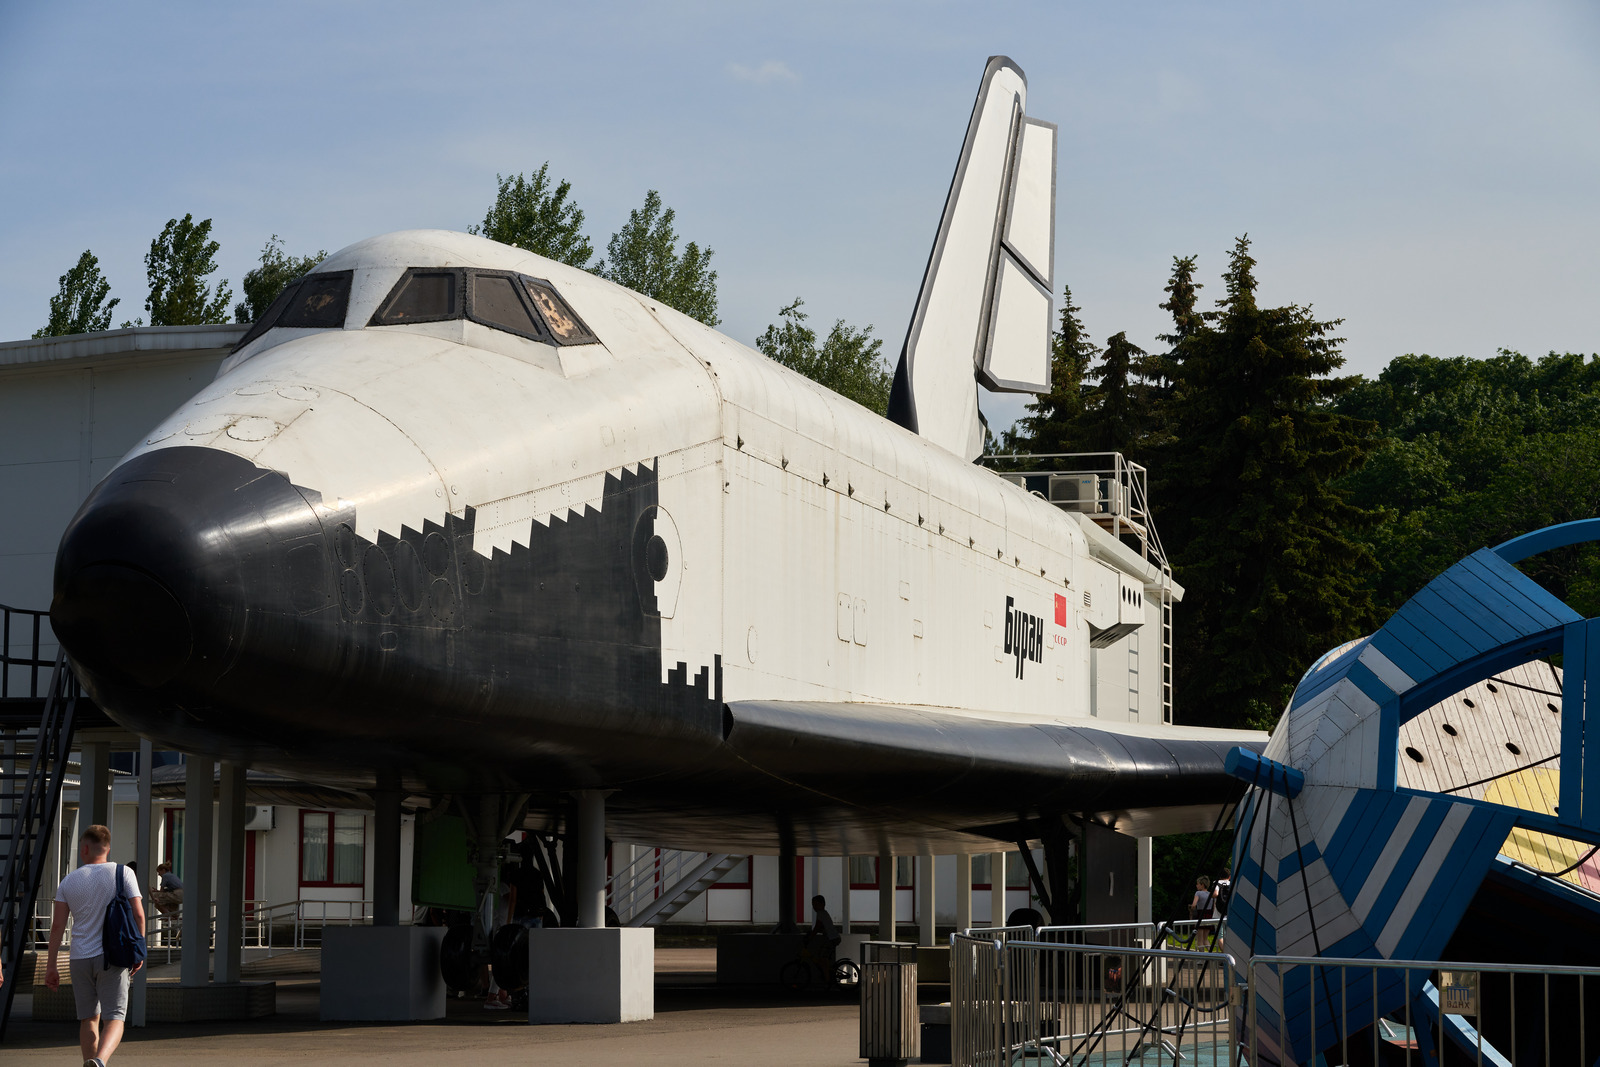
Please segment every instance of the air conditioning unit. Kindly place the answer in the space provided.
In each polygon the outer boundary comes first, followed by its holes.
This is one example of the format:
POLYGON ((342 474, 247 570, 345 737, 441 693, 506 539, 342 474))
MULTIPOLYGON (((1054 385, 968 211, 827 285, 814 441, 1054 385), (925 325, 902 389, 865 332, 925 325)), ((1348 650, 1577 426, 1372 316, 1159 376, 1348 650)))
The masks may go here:
POLYGON ((1092 474, 1051 475, 1049 491, 1049 500, 1065 510, 1097 515, 1101 509, 1099 479, 1092 474))
POLYGON ((275 806, 251 806, 246 809, 246 820, 244 828, 247 831, 255 831, 270 830, 275 828, 275 806))

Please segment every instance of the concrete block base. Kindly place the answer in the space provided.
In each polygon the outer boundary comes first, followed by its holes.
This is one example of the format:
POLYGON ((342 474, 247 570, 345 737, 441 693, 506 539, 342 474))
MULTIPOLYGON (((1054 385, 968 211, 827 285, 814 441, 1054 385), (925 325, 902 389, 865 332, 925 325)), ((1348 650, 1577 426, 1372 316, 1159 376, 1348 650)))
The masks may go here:
POLYGON ((799 957, 804 941, 803 933, 729 933, 719 935, 717 941, 717 983, 722 984, 753 985, 778 985, 782 966, 799 957))
POLYGON ((445 1016, 446 990, 439 966, 440 947, 446 930, 442 927, 401 926, 397 927, 329 927, 324 928, 321 967, 320 1013, 323 1020, 352 1021, 410 1021, 439 1019, 445 1016))
POLYGON ((648 1020, 654 1017, 654 929, 653 928, 549 928, 528 930, 529 962, 529 1022, 537 1024, 583 1023, 615 1023, 648 1020))

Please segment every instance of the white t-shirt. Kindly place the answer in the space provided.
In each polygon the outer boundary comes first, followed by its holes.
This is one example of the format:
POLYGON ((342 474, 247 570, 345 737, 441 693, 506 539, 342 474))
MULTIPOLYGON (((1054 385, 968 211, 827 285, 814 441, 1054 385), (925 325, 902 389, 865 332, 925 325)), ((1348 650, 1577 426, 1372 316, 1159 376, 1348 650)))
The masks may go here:
MULTIPOLYGON (((72 919, 71 960, 98 958, 103 955, 102 932, 106 908, 116 896, 115 875, 119 865, 109 862, 84 865, 68 874, 61 882, 56 892, 55 899, 68 905, 72 919)), ((130 899, 141 896, 133 871, 122 866, 125 893, 130 899)))

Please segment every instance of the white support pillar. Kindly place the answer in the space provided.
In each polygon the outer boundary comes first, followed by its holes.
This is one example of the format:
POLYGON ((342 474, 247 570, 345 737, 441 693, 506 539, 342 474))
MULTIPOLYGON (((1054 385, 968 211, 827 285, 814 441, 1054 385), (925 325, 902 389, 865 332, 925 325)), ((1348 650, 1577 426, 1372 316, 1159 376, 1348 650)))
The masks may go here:
POLYGON ((1007 878, 1006 863, 1007 855, 1004 851, 991 854, 991 926, 999 927, 1005 925, 1007 916, 1006 901, 1006 882, 1007 878))
POLYGON ((80 833, 91 825, 110 825, 110 744, 104 742, 84 743, 80 750, 80 771, 79 806, 82 817, 80 824, 80 833))
POLYGON ((964 932, 972 927, 972 858, 970 854, 961 853, 954 856, 955 868, 955 924, 957 932, 964 932))
POLYGON ((1144 924, 1152 923, 1153 899, 1153 838, 1140 836, 1137 840, 1137 922, 1144 924))
POLYGON ((892 942, 896 939, 895 888, 896 876, 894 855, 885 849, 878 857, 879 921, 878 940, 892 942))
POLYGON ((246 769, 242 764, 224 761, 221 766, 218 816, 216 946, 213 982, 220 984, 234 984, 240 981, 243 929, 246 769))
MULTIPOLYGON (((145 907, 147 939, 155 920, 156 910, 149 892, 155 885, 152 842, 152 796, 153 744, 147 739, 141 739, 138 752, 138 793, 135 838, 135 861, 137 865, 137 879, 145 907)), ((146 982, 149 968, 142 968, 131 980, 127 1020, 129 1026, 144 1026, 146 1021, 146 982)))
POLYGON ((932 947, 936 942, 936 897, 934 856, 924 851, 916 860, 916 875, 917 885, 919 946, 932 947))
POLYGON ((577 792, 576 845, 578 926, 584 928, 605 928, 605 790, 582 790, 577 792))
POLYGON ((851 857, 847 855, 841 858, 840 897, 840 929, 842 934, 849 935, 851 931, 851 857))
POLYGON ((213 792, 215 780, 215 762, 211 758, 189 754, 186 758, 184 868, 184 900, 182 906, 182 951, 180 967, 180 985, 190 987, 207 985, 210 968, 210 956, 213 853, 213 792))

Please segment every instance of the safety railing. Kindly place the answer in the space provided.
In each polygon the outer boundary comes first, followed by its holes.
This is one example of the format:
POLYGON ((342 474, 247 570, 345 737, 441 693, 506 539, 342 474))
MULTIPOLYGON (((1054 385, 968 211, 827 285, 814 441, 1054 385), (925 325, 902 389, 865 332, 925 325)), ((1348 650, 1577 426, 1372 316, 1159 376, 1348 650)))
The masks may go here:
MULTIPOLYGON (((275 903, 252 899, 244 901, 241 939, 243 948, 264 950, 268 956, 287 951, 321 947, 323 929, 328 926, 370 925, 373 901, 367 899, 347 901, 296 900, 275 903)), ((183 946, 183 921, 181 909, 167 914, 151 906, 147 911, 147 950, 151 961, 159 963, 172 962, 181 953, 183 946)), ((46 950, 53 909, 53 900, 37 900, 34 911, 33 937, 35 949, 46 950)), ((216 941, 216 904, 208 904, 207 950, 215 949, 216 941)), ((64 949, 71 944, 72 924, 69 918, 62 942, 64 949)))
POLYGON ((648 848, 630 864, 613 874, 607 883, 607 902, 617 915, 624 924, 662 893, 679 884, 682 879, 707 859, 709 853, 668 849, 648 848))
MULTIPOLYGON (((1093 1065, 1134 1062, 1151 1053, 1165 1063, 1236 1064, 1234 960, 1224 953, 1186 951, 959 935, 952 936, 951 973, 952 1063, 957 1067, 1093 1065)), ((1066 927, 1051 932, 1065 936, 1066 927)))
POLYGON ((1600 1052, 1600 967, 1586 967, 1279 956, 1257 956, 1246 963, 1246 1000, 1240 1045, 1247 1063, 1263 1065, 1307 1063, 1320 1054, 1324 1063, 1380 1062, 1422 1067, 1442 1061, 1511 1067, 1589 1067, 1600 1052))
POLYGON ((48 611, 13 608, 0 604, 0 699, 19 697, 39 698, 54 666, 54 638, 48 624, 48 611), (50 654, 49 659, 41 654, 42 649, 50 654))

